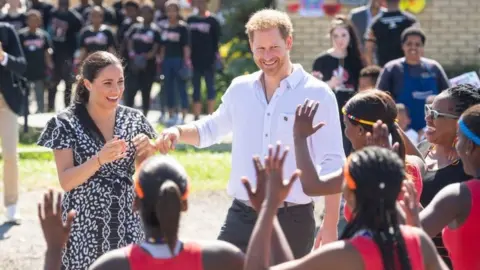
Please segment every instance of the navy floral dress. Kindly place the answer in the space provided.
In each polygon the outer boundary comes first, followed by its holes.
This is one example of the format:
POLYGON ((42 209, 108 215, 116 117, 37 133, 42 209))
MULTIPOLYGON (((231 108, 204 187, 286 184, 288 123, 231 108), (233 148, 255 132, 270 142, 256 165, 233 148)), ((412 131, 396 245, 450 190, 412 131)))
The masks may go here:
MULTIPOLYGON (((66 214, 73 208, 77 213, 67 245, 62 254, 62 269, 86 269, 99 257, 108 251, 126 246, 131 243, 142 241, 144 237, 139 216, 133 210, 134 192, 132 178, 135 168, 135 158, 136 152, 132 139, 137 135, 143 133, 152 139, 156 137, 155 131, 140 111, 119 105, 116 114, 114 134, 128 143, 127 157, 104 165, 91 177, 84 183, 70 191, 65 193, 62 204, 63 218, 66 219, 66 214)), ((100 131, 91 118, 83 104, 76 104, 61 112, 50 120, 38 140, 38 144, 52 149, 73 149, 74 166, 82 164, 100 151, 105 144, 105 140, 100 131)))

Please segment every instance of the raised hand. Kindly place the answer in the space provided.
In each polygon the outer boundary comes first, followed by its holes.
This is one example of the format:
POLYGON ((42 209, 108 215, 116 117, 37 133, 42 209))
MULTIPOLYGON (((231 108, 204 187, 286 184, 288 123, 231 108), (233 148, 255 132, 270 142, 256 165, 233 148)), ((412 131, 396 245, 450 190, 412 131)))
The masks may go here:
POLYGON ((145 156, 149 156, 155 152, 156 148, 155 144, 151 142, 149 137, 146 135, 142 133, 143 134, 139 134, 133 138, 133 142, 136 150, 136 155, 141 157, 145 156))
POLYGON ((38 203, 38 215, 41 226, 47 245, 47 249, 59 250, 64 247, 68 240, 74 218, 76 213, 73 210, 68 213, 66 223, 63 223, 62 219, 61 206, 62 196, 60 192, 57 196, 57 200, 54 207, 54 194, 53 190, 48 190, 50 191, 44 194, 43 205, 40 203, 38 203))
POLYGON ((304 139, 312 135, 322 127, 326 124, 320 123, 313 125, 313 120, 317 111, 319 107, 319 102, 315 101, 311 101, 307 99, 303 105, 298 105, 296 111, 295 119, 294 124, 294 138, 304 139))
POLYGON ((398 153, 399 145, 398 141, 392 146, 389 139, 389 131, 388 126, 381 121, 382 120, 377 120, 374 124, 372 128, 372 132, 367 132, 366 136, 366 140, 367 146, 377 146, 390 149, 391 150, 398 153))
POLYGON ((119 139, 116 137, 111 140, 107 142, 98 154, 99 163, 102 165, 125 157, 127 152, 127 144, 124 139, 119 139))
POLYGON ((402 189, 403 193, 403 200, 399 202, 399 203, 405 214, 405 220, 406 224, 412 226, 421 227, 421 224, 419 214, 420 210, 417 201, 417 193, 413 181, 404 180, 402 189))
POLYGON ((281 145, 279 142, 276 147, 275 153, 273 153, 273 148, 271 145, 269 148, 269 154, 265 161, 266 166, 267 182, 267 189, 266 200, 270 206, 279 207, 284 201, 288 195, 292 185, 295 181, 300 176, 301 172, 300 170, 296 170, 291 176, 287 183, 283 178, 283 169, 284 163, 288 153, 288 149, 285 149, 281 154, 281 145))
POLYGON ((162 132, 159 137, 156 141, 155 143, 156 147, 162 154, 166 154, 170 151, 175 149, 175 145, 180 137, 180 133, 178 128, 174 127, 170 128, 168 128, 162 131, 162 132))
POLYGON ((248 179, 244 176, 241 180, 247 192, 251 204, 253 209, 258 213, 264 200, 266 191, 266 171, 264 167, 261 163, 260 158, 257 156, 253 158, 253 164, 255 169, 257 182, 255 192, 253 190, 248 179))

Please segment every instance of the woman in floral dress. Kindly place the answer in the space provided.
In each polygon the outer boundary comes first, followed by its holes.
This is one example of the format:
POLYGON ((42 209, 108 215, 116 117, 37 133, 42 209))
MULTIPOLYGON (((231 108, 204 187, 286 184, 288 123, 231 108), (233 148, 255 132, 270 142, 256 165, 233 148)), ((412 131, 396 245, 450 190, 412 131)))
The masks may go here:
POLYGON ((124 90, 123 68, 118 58, 108 52, 97 52, 87 57, 80 70, 74 104, 50 119, 37 144, 53 149, 60 183, 66 193, 62 202, 63 219, 73 209, 76 213, 69 240, 62 254, 62 269, 86 269, 100 256, 110 250, 116 249, 143 240, 143 234, 139 217, 133 210, 134 192, 132 178, 136 165, 155 152, 154 144, 150 140, 156 137, 156 133, 140 111, 118 105, 124 90))

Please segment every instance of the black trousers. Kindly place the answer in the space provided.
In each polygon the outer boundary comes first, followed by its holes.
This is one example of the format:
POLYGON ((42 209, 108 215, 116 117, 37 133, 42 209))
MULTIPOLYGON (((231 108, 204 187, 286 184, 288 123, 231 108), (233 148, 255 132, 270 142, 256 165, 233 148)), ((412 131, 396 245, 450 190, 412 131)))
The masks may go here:
POLYGON ((142 107, 144 115, 146 116, 150 108, 150 96, 152 87, 155 77, 155 73, 149 71, 153 70, 148 68, 143 72, 134 72, 130 70, 127 71, 127 76, 126 80, 127 84, 125 89, 124 96, 125 106, 132 107, 134 106, 134 99, 139 89, 142 95, 142 107))
MULTIPOLYGON (((279 208, 277 215, 279 222, 291 248, 296 259, 303 257, 310 252, 313 246, 315 230, 314 207, 313 203, 303 205, 297 205, 289 207, 279 208)), ((221 229, 218 239, 228 242, 238 247, 245 253, 253 230, 257 218, 257 213, 252 208, 235 199, 228 211, 226 219, 221 229)))
POLYGON ((73 53, 72 55, 65 53, 60 53, 58 54, 54 54, 53 57, 54 64, 55 66, 51 84, 48 90, 48 110, 53 112, 55 104, 55 99, 57 91, 58 84, 63 80, 65 84, 64 103, 65 107, 68 107, 70 105, 72 97, 72 85, 74 80, 72 72, 73 60, 73 53))

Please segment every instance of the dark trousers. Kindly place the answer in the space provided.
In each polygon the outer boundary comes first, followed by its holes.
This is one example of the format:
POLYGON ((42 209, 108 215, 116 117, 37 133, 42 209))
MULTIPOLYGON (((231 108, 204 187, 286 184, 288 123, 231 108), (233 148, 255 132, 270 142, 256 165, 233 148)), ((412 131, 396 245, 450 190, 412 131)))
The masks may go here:
POLYGON ((192 97, 194 102, 200 102, 201 98, 201 80, 202 76, 204 78, 207 90, 207 100, 215 100, 216 94, 214 82, 214 73, 213 69, 207 70, 202 70, 194 69, 193 72, 192 82, 193 88, 193 93, 192 97))
POLYGON ((54 110, 55 102, 55 98, 57 91, 58 84, 63 80, 65 84, 64 103, 65 107, 68 107, 70 105, 71 99, 73 79, 72 71, 73 61, 73 55, 63 54, 54 54, 53 57, 55 68, 53 73, 51 86, 49 87, 48 94, 48 107, 49 111, 54 110))
POLYGON ((180 77, 179 72, 183 67, 184 63, 182 58, 165 58, 162 65, 162 68, 164 76, 164 84, 166 92, 167 101, 167 105, 170 110, 176 107, 176 99, 177 93, 180 98, 180 102, 182 109, 188 109, 189 107, 188 97, 186 89, 186 82, 180 77))
POLYGON ((149 69, 150 65, 145 71, 139 72, 128 71, 127 80, 127 86, 125 90, 124 95, 125 106, 132 107, 134 106, 134 99, 139 89, 142 95, 142 107, 144 115, 146 116, 150 108, 150 95, 152 87, 155 77, 155 73, 149 72, 153 69, 149 69))
MULTIPOLYGON (((313 246, 315 230, 314 208, 313 203, 305 205, 298 205, 289 207, 279 208, 277 215, 280 224, 296 259, 303 257, 310 252, 313 246)), ((238 247, 245 253, 251 236, 251 235, 257 219, 257 213, 252 208, 237 200, 234 200, 228 212, 225 222, 221 229, 218 239, 228 242, 238 247)))

